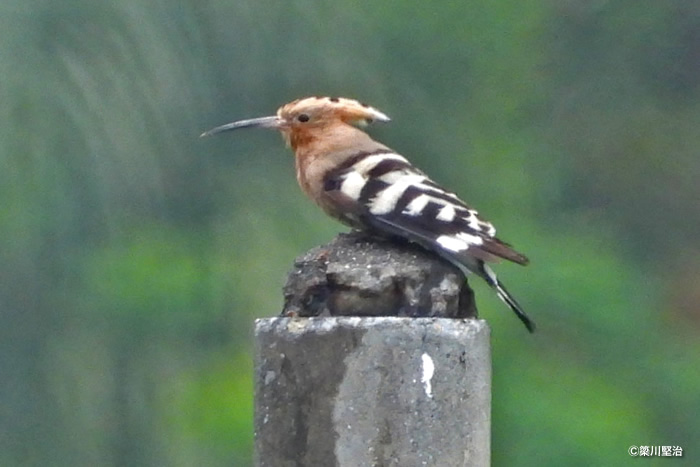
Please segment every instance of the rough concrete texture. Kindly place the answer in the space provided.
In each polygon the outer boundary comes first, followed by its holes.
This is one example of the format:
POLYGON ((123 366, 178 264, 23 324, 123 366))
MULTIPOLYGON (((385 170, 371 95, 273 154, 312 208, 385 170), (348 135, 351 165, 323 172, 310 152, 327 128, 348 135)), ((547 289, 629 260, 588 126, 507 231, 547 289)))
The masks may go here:
POLYGON ((418 246, 397 240, 389 240, 358 232, 341 234, 328 244, 311 250, 297 259, 284 287, 285 304, 282 316, 389 316, 465 318, 477 316, 473 293, 462 273, 455 266, 418 246))
POLYGON ((339 467, 488 466, 490 461, 490 393, 491 375, 489 329, 485 321, 429 318, 365 317, 338 317, 334 318, 272 318, 256 320, 255 417, 257 465, 261 467, 339 467))

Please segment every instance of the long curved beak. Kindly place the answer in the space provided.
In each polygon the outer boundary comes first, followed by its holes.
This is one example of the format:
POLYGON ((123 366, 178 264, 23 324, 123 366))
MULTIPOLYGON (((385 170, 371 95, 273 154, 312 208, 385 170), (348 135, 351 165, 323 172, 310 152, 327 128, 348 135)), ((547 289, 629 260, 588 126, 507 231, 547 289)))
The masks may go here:
POLYGON ((230 123, 216 127, 201 134, 200 137, 210 136, 219 133, 244 128, 279 128, 283 121, 277 116, 267 116, 269 117, 264 117, 242 120, 230 123))

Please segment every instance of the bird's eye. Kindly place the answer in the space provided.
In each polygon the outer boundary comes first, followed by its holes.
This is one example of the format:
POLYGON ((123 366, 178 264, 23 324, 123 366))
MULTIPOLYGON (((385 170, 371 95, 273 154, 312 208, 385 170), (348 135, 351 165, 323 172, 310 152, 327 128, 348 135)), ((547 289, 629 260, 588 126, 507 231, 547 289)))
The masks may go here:
POLYGON ((307 122, 311 119, 310 118, 308 114, 300 114, 297 118, 298 121, 303 122, 301 123, 307 122))

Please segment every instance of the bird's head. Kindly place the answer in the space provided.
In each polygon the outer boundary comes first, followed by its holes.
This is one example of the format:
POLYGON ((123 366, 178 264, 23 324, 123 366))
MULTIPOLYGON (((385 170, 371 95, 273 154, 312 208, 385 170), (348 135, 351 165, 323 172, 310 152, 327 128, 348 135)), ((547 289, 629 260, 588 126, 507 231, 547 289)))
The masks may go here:
POLYGON ((203 137, 222 132, 243 128, 272 128, 280 130, 288 144, 295 148, 309 139, 336 125, 355 125, 364 126, 375 121, 386 122, 390 120, 388 116, 376 109, 353 99, 329 97, 310 97, 293 101, 279 108, 276 115, 237 121, 214 128, 202 134, 203 137))

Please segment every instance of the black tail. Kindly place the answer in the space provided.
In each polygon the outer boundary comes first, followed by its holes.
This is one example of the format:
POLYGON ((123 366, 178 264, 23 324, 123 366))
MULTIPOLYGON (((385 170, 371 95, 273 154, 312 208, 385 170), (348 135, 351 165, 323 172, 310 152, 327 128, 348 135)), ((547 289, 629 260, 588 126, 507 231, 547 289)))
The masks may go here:
POLYGON ((488 265, 482 262, 482 276, 496 292, 499 298, 506 303, 527 328, 529 332, 533 333, 536 327, 534 322, 529 318, 515 299, 506 289, 502 283, 497 278, 495 274, 488 265))

